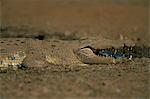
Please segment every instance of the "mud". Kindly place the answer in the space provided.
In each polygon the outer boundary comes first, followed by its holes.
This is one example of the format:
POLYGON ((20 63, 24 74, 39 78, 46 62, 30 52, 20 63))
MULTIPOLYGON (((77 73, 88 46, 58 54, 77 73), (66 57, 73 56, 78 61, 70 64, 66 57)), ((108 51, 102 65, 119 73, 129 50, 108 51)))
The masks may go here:
MULTIPOLYGON (((52 38, 59 39, 67 41, 88 39, 90 37, 94 37, 99 38, 104 37, 112 40, 125 39, 129 39, 136 42, 137 46, 150 45, 149 40, 150 36, 148 33, 148 0, 107 0, 93 0, 93 2, 86 0, 78 1, 80 0, 64 0, 66 1, 58 0, 29 0, 1 0, 0 11, 1 9, 0 18, 0 23, 1 29, 0 34, 0 38, 6 37, 7 38, 11 37, 30 38, 41 40, 45 40, 48 38, 52 38)), ((0 99, 47 99, 52 98, 61 99, 149 99, 149 69, 150 59, 146 58, 136 58, 127 62, 116 64, 97 64, 82 66, 78 65, 74 66, 51 65, 47 67, 43 68, 21 68, 15 71, 11 69, 0 73, 0 99)), ((148 52, 145 50, 144 55, 148 52)), ((106 42, 102 42, 103 44, 108 43, 106 42)), ((143 52, 138 52, 143 55, 143 52)))
POLYGON ((86 48, 90 48, 93 52, 94 53, 99 56, 110 57, 112 57, 116 59, 121 58, 126 58, 130 59, 131 57, 131 59, 138 58, 150 58, 150 47, 142 46, 126 46, 125 43, 123 47, 115 48, 114 47, 103 49, 97 49, 90 47, 92 46, 83 47, 86 48))

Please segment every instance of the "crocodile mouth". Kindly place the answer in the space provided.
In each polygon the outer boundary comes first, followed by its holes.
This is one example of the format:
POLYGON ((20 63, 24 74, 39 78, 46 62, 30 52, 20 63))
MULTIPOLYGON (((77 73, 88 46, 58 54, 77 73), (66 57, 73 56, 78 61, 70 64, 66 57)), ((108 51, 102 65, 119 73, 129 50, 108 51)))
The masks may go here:
POLYGON ((120 62, 124 60, 134 60, 136 58, 150 58, 150 47, 144 46, 128 46, 124 44, 123 46, 116 48, 112 47, 103 49, 97 49, 91 46, 87 46, 79 49, 75 51, 77 56, 82 62, 91 64, 98 63, 113 63, 120 62))

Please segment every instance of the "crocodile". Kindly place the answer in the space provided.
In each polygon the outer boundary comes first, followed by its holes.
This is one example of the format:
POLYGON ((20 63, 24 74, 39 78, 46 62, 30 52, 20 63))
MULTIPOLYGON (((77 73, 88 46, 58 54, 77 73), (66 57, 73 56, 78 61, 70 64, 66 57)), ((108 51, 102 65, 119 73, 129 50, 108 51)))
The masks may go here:
POLYGON ((101 38, 97 39, 98 38, 83 38, 78 40, 66 41, 62 40, 50 39, 41 40, 29 38, 1 38, 0 41, 0 68, 10 68, 17 69, 17 68, 22 66, 29 67, 45 67, 51 65, 49 64, 58 65, 70 65, 74 66, 79 65, 83 66, 89 64, 110 64, 125 61, 124 59, 115 59, 112 57, 105 57, 96 55, 92 50, 92 49, 85 47, 87 46, 91 46, 96 49, 96 48, 101 49, 112 47, 117 48, 124 45, 124 44, 129 45, 134 45, 134 43, 128 40, 123 41, 113 40, 101 38))

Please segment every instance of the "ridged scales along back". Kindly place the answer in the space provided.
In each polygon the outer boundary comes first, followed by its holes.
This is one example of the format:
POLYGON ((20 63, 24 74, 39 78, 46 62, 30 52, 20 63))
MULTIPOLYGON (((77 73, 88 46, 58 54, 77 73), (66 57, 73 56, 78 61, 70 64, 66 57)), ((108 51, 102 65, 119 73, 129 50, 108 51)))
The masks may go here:
MULTIPOLYGON (((87 39, 83 39, 70 41, 66 41, 51 39, 41 40, 26 38, 1 38, 0 43, 0 68, 4 68, 13 67, 14 69, 22 66, 31 67, 43 67, 51 65, 49 64, 58 65, 77 65, 86 64, 103 63, 107 64, 112 63, 116 63, 122 61, 124 61, 124 58, 120 59, 116 59, 112 57, 105 57, 102 55, 98 55, 90 48, 89 48, 85 46, 90 46, 94 48, 95 49, 103 49, 112 48, 110 47, 116 48, 116 49, 124 46, 125 43, 128 46, 134 46, 135 44, 131 42, 127 41, 114 41, 106 39, 93 39, 95 38, 87 39)), ((101 53, 104 54, 110 54, 108 53, 101 53)))

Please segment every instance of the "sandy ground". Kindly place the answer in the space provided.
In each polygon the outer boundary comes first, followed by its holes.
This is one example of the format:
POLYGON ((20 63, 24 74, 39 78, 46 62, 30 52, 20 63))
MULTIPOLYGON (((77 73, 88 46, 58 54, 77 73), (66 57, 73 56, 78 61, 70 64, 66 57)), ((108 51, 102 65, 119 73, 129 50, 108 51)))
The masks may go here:
POLYGON ((149 63, 145 61, 139 60, 137 61, 124 64, 114 65, 92 65, 85 67, 81 67, 81 66, 73 68, 71 67, 56 66, 52 66, 47 69, 31 69, 27 70, 9 71, 6 73, 1 73, 0 76, 0 95, 1 99, 40 99, 58 98, 58 99, 62 98, 67 99, 88 99, 86 98, 93 99, 128 99, 148 99, 149 97, 148 85, 149 85, 148 81, 149 73, 148 67, 149 63))
MULTIPOLYGON (((41 0, 1 0, 1 28, 0 37, 37 37, 38 35, 42 35, 50 38, 55 37, 58 39, 63 39, 68 40, 79 39, 83 37, 89 37, 93 36, 98 38, 102 36, 106 38, 113 39, 127 38, 132 40, 137 41, 142 44, 149 43, 148 24, 148 0, 122 0, 122 2, 118 0, 116 2, 113 0, 94 0, 92 2, 89 0, 64 0, 66 1, 58 0, 43 0, 41 3, 41 0)), ((149 88, 148 90, 149 82, 149 59, 138 59, 131 62, 121 64, 113 65, 90 65, 85 67, 79 66, 74 67, 70 66, 69 67, 61 66, 53 66, 53 65, 48 68, 39 68, 13 71, 11 70, 5 73, 0 73, 0 99, 27 99, 25 98, 34 99, 64 98, 71 99, 88 99, 86 98, 93 99, 136 99, 149 99, 149 88)))

